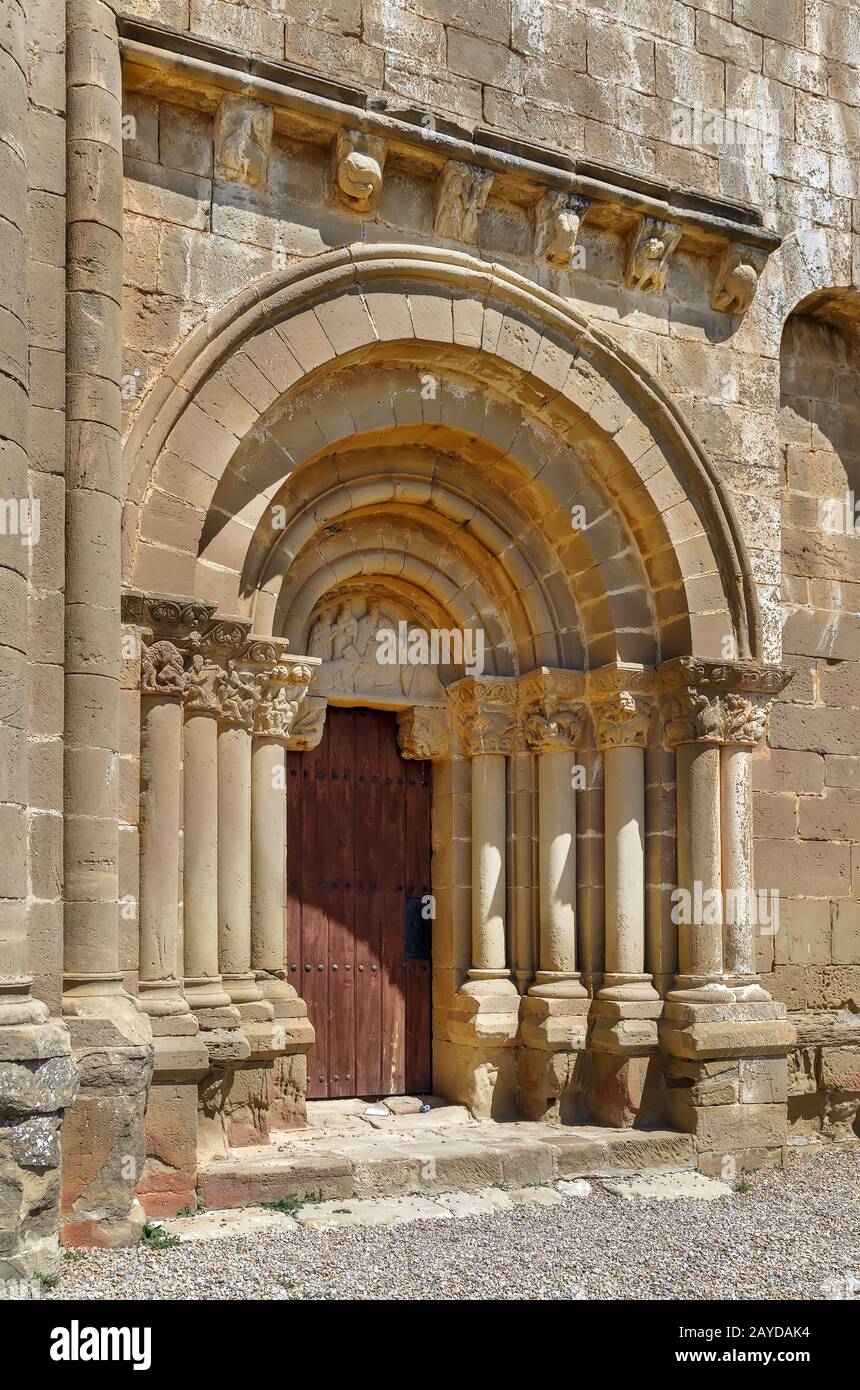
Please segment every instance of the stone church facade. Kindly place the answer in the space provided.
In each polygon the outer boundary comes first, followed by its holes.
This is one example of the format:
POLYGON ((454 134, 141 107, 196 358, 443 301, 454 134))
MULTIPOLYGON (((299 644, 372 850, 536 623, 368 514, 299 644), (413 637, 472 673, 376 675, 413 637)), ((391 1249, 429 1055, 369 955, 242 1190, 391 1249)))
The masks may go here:
POLYGON ((858 568, 860 13, 842 0, 125 0, 5 0, 2 17, 2 401, 0 928, 0 1270, 50 1272, 61 1243, 132 1243, 145 1219, 193 1205, 198 1164, 304 1123, 306 1098, 431 1089, 487 1118, 683 1130, 709 1173, 783 1162, 787 1145, 855 1136, 860 1089, 860 580, 858 568), (398 635, 393 658, 380 660, 379 630, 398 635))

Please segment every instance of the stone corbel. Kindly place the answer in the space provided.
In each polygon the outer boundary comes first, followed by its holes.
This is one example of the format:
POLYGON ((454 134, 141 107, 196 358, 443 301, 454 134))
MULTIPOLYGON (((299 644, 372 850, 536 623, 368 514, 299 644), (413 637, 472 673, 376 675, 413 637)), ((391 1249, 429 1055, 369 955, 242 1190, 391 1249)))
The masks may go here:
POLYGON ((615 747, 646 748, 656 703, 654 696, 655 676, 651 668, 614 666, 591 671, 586 679, 597 747, 602 752, 615 747))
POLYGON ((221 101, 214 121, 214 165, 216 177, 229 182, 245 184, 253 188, 261 187, 266 183, 272 137, 274 112, 272 106, 236 95, 227 95, 221 101))
POLYGON ((731 242, 725 250, 717 272, 712 295, 711 305, 713 309, 733 315, 744 315, 749 308, 756 292, 758 281, 768 259, 764 252, 750 246, 731 242))
POLYGON ((460 746, 465 756, 472 757, 484 754, 511 755, 521 746, 522 734, 517 684, 514 679, 484 677, 468 677, 448 687, 451 710, 460 746))
POLYGON ((327 707, 327 700, 323 697, 309 695, 304 698, 297 710, 291 729, 288 742, 288 750, 302 752, 312 750, 319 745, 324 731, 327 707))
POLYGON ((765 731, 773 699, 788 683, 793 673, 785 668, 750 662, 725 663, 682 657, 666 663, 660 670, 660 701, 663 718, 663 738, 666 747, 671 749, 686 743, 736 744, 752 748, 759 742, 765 731))
POLYGON ((435 232, 439 237, 464 242, 473 242, 477 241, 478 219, 487 202, 493 181, 493 174, 485 170, 455 161, 450 161, 444 165, 437 178, 435 194, 435 232))
POLYGON ((406 759, 443 761, 450 757, 451 747, 449 720, 446 709, 438 707, 429 708, 417 706, 401 712, 397 715, 398 731, 398 743, 402 756, 406 759))
POLYGON ((387 152, 387 145, 384 139, 368 135, 356 130, 340 128, 332 148, 332 183, 337 196, 344 204, 359 213, 370 213, 375 209, 382 191, 384 166, 387 152))
POLYGON ((535 258, 555 267, 568 267, 573 261, 581 223, 590 205, 590 200, 584 197, 549 188, 537 202, 534 209, 534 250, 535 258))
POLYGON ((628 243, 624 272, 624 285, 629 288, 660 294, 664 292, 669 261, 681 237, 681 228, 673 224, 642 215, 638 220, 628 243))

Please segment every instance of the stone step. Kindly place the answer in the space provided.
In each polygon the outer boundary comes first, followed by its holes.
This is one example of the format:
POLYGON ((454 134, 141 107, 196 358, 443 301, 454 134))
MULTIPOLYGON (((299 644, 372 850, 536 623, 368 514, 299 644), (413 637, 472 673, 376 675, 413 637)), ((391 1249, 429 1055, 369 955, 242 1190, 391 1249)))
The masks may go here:
POLYGON ((271 1146, 235 1151, 226 1160, 206 1162, 198 1169, 198 1199, 205 1210, 224 1209, 310 1196, 324 1200, 478 1191, 489 1188, 518 1189, 530 1186, 549 1186, 562 1179, 684 1169, 695 1167, 692 1136, 672 1131, 613 1130, 592 1126, 566 1127, 477 1124, 469 1130, 397 1133, 370 1132, 365 1136, 328 1134, 311 1142, 292 1137, 288 1146, 273 1154, 271 1146))

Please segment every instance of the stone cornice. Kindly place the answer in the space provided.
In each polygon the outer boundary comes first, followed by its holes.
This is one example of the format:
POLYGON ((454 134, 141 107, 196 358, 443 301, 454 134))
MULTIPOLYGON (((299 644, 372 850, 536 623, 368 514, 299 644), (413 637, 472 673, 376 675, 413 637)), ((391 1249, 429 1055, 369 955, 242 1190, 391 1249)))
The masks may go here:
POLYGON ((664 743, 670 748, 686 743, 737 744, 751 748, 758 743, 765 731, 768 717, 774 698, 790 682, 793 672, 778 666, 747 662, 721 662, 681 656, 665 664, 659 670, 660 702, 664 725, 664 743))
POLYGON ((222 45, 150 23, 122 17, 119 23, 126 86, 167 100, 184 98, 186 103, 214 113, 227 94, 273 108, 276 128, 293 138, 329 146, 335 196, 360 212, 369 212, 378 198, 386 155, 437 181, 437 220, 443 210, 440 235, 471 240, 476 220, 476 198, 499 197, 531 207, 544 204, 536 216, 534 256, 557 265, 569 264, 581 220, 619 232, 634 249, 650 226, 663 227, 658 272, 641 277, 629 255, 627 269, 628 282, 659 293, 665 265, 675 246, 706 257, 722 256, 711 306, 728 313, 743 313, 748 306, 767 257, 780 243, 780 236, 762 225, 759 212, 745 204, 677 188, 666 182, 635 175, 485 128, 469 129, 432 112, 397 104, 395 98, 372 95, 352 85, 321 78, 286 63, 254 58, 222 45), (368 179, 354 181, 347 165, 353 150, 368 179), (457 187, 467 192, 465 202, 449 199, 455 170, 462 171, 457 187), (551 189, 567 197, 568 203, 545 199, 551 189))
POLYGON ((612 665, 589 672, 586 682, 597 747, 600 751, 621 747, 634 747, 643 748, 647 745, 651 723, 656 705, 655 695, 656 679, 653 669, 637 666, 612 665))

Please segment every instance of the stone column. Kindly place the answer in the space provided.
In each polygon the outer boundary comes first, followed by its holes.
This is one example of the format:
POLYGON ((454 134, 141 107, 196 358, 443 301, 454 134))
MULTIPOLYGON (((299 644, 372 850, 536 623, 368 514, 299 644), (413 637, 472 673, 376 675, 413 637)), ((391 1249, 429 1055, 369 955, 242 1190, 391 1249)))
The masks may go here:
POLYGON ((538 801, 539 968, 521 1008, 520 1110, 532 1119, 568 1118, 578 1054, 584 1048, 589 1000, 577 969, 576 748, 580 741, 585 711, 582 701, 584 682, 580 674, 542 668, 519 679, 518 692, 522 710, 524 744, 537 762, 538 801))
POLYGON ((645 961, 645 753, 654 711, 654 672, 644 667, 618 665, 601 668, 588 675, 588 686, 597 747, 603 759, 604 781, 605 975, 593 1009, 589 1045, 594 1051, 588 1106, 593 1119, 620 1128, 654 1121, 659 1115, 658 1069, 653 1062, 658 1043, 657 1020, 663 1009, 645 961))
POLYGON ((605 976, 599 998, 620 1001, 652 1001, 657 998, 651 975, 645 968, 645 751, 654 710, 652 670, 611 667, 596 671, 588 678, 596 740, 604 765, 605 946, 605 976))
POLYGON ((136 1242, 144 1214, 134 1198, 144 1155, 143 1115, 152 1062, 151 1028, 147 1017, 124 990, 119 957, 118 852, 119 797, 117 772, 120 693, 120 540, 122 480, 120 429, 122 246, 121 70, 114 7, 99 0, 82 0, 67 7, 66 75, 68 95, 66 130, 67 180, 66 411, 66 521, 64 739, 64 1009, 82 1076, 81 1094, 63 1129, 66 1151, 89 1156, 83 1172, 64 1168, 65 1241, 136 1242))
POLYGON ((796 1037, 783 1005, 773 1002, 752 975, 754 944, 749 913, 743 909, 739 921, 728 921, 735 914, 735 894, 750 888, 752 859, 748 751, 761 736, 772 696, 787 683, 788 672, 750 662, 722 663, 680 657, 660 668, 665 742, 676 749, 678 818, 679 956, 680 972, 666 1002, 660 1033, 667 1083, 667 1114, 671 1123, 693 1133, 700 1166, 706 1171, 731 1172, 760 1159, 761 1149, 781 1149, 786 1131, 786 1053, 796 1037))
POLYGON ((221 675, 220 668, 205 650, 194 650, 189 661, 185 707, 183 772, 184 800, 183 840, 184 946, 185 994, 196 1016, 212 1061, 241 1060, 249 1055, 249 1047, 240 1030, 240 1017, 223 985, 219 969, 217 876, 218 872, 218 719, 220 704, 215 691, 221 675))
MULTIPOLYGON (((142 1006, 152 1020, 191 1015, 182 985, 179 912, 183 701, 186 684, 182 653, 175 644, 162 639, 143 647, 141 670, 140 818, 139 990, 142 1006)), ((188 1032, 197 1032, 196 1021, 189 1019, 188 1032)))
MULTIPOLYGON (((515 681, 471 676, 448 687, 452 711, 462 748, 471 761, 471 887, 472 959, 466 982, 457 993, 448 1024, 449 1038, 462 1048, 484 1050, 480 1058, 470 1053, 461 1058, 460 1094, 473 1109, 498 1118, 516 1113, 515 1068, 508 1050, 516 1039, 519 995, 508 968, 506 914, 506 761, 517 745, 520 721, 515 681)), ((447 1084, 457 1086, 456 1077, 447 1084)))
POLYGON ((243 1021, 264 1022, 273 1019, 274 1011, 264 998, 251 965, 251 743, 258 695, 256 675, 246 663, 230 656, 220 682, 221 718, 218 735, 218 866, 217 879, 219 942, 219 962, 225 988, 232 1002, 238 1006, 243 1021))
MULTIPOLYGON (((59 1129, 63 1111, 73 1099, 78 1081, 66 1026, 49 1018, 47 1006, 33 997, 27 921, 28 871, 28 821, 27 728, 21 725, 28 709, 28 581, 32 548, 25 543, 29 501, 28 472, 31 426, 28 357, 28 143, 28 45, 31 4, 25 0, 6 7, 0 34, 0 68, 3 84, 3 115, 0 144, 3 160, 3 274, 0 278, 0 306, 3 312, 3 497, 18 508, 22 524, 17 534, 11 525, 0 537, 0 667, 3 695, 0 717, 3 819, 0 877, 0 1158, 0 1282, 55 1275, 61 1270, 57 1236, 58 1211, 59 1129)), ((39 15, 40 26, 52 23, 47 13, 39 15)), ((58 557, 58 588, 62 583, 62 559, 58 557)), ((62 80, 55 100, 62 102, 62 80)), ((56 468, 53 456, 44 466, 56 468)))

